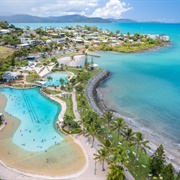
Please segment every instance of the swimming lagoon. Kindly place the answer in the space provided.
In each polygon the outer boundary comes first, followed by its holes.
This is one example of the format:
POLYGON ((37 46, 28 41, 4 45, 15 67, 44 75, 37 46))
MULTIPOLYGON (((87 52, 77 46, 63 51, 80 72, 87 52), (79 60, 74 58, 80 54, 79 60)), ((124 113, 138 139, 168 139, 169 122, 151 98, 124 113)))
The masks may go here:
POLYGON ((60 73, 49 73, 51 74, 47 74, 46 77, 45 75, 46 81, 45 85, 48 86, 60 86, 61 85, 60 78, 62 78, 63 79, 65 83, 67 83, 67 79, 69 75, 70 74, 60 73), (50 80, 46 79, 49 77, 53 78, 50 80))
POLYGON ((20 125, 13 136, 13 143, 24 149, 28 151, 37 152, 46 150, 52 146, 60 143, 63 139, 57 131, 55 130, 54 123, 57 119, 59 113, 61 109, 60 105, 43 96, 40 92, 39 88, 25 89, 20 89, 2 88, 0 92, 6 96, 7 100, 7 104, 5 110, 7 113, 17 118, 21 121, 20 125))

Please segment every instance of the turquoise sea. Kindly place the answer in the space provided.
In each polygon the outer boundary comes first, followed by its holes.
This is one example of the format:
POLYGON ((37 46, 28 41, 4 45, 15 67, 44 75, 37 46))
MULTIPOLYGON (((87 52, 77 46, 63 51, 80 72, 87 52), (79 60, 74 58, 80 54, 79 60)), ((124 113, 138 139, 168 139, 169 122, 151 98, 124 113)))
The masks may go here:
MULTIPOLYGON (((136 32, 149 34, 165 34, 170 36, 172 46, 153 51, 131 54, 126 54, 110 52, 97 52, 102 58, 94 58, 95 63, 98 63, 102 67, 110 71, 111 75, 109 79, 102 84, 101 83, 100 89, 103 94, 103 97, 108 107, 117 111, 124 115, 132 117, 137 121, 165 136, 174 140, 175 142, 180 144, 180 24, 145 23, 113 23, 109 24, 86 24, 89 25, 95 25, 103 29, 107 29, 114 31, 119 28, 122 33, 130 32, 131 34, 136 32)), ((45 27, 57 27, 74 26, 77 24, 55 24, 14 24, 17 26, 22 27, 29 26, 32 28, 36 28, 40 26, 45 27)), ((79 25, 85 25, 84 23, 79 25)))

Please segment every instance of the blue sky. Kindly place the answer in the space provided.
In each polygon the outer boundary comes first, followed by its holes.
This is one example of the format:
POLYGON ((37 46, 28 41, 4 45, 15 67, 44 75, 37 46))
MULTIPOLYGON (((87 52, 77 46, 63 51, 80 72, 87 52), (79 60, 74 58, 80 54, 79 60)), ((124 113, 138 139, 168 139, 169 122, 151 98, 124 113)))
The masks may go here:
POLYGON ((178 8, 180 7, 180 0, 0 0, 0 15, 21 14, 27 14, 39 16, 55 16, 73 14, 79 14, 92 17, 113 18, 128 18, 133 19, 139 21, 151 21, 174 22, 180 22, 180 13, 178 8))

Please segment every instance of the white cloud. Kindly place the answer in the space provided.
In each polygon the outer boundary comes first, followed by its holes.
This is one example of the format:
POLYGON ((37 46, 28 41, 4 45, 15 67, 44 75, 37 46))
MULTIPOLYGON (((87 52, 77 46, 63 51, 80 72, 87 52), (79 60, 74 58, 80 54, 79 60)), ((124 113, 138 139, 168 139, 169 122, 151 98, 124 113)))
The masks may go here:
POLYGON ((91 16, 94 17, 110 18, 114 18, 116 19, 121 18, 122 13, 129 11, 129 10, 133 8, 129 7, 125 2, 122 2, 118 0, 109 0, 111 1, 107 2, 105 6, 101 8, 96 9, 92 14, 91 16))
POLYGON ((31 8, 31 10, 34 15, 45 16, 57 16, 61 15, 78 14, 85 15, 85 11, 86 11, 93 7, 98 6, 98 0, 69 0, 67 1, 57 0, 55 1, 53 3, 53 1, 46 3, 41 4, 35 7, 31 8))

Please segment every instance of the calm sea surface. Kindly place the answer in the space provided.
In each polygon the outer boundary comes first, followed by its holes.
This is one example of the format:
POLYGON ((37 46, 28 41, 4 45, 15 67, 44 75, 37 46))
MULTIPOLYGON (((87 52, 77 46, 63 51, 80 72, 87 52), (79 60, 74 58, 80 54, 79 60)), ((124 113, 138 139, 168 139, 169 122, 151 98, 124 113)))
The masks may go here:
MULTIPOLYGON (((94 61, 104 68, 108 70, 112 73, 109 79, 100 86, 100 89, 106 102, 108 107, 116 110, 122 114, 132 117, 146 126, 174 140, 178 143, 180 143, 180 24, 162 24, 140 23, 114 23, 110 24, 87 24, 90 25, 95 25, 103 29, 107 29, 114 31, 119 28, 122 34, 128 32, 133 33, 137 32, 142 33, 149 33, 166 34, 170 36, 172 46, 149 52, 131 54, 127 54, 108 52, 99 52, 100 58, 95 58, 94 61)), ((31 28, 44 27, 57 27, 74 26, 77 24, 41 24, 35 23, 33 24, 15 24, 16 26, 23 27, 30 26, 31 28)), ((84 23, 79 25, 85 25, 84 23)))

